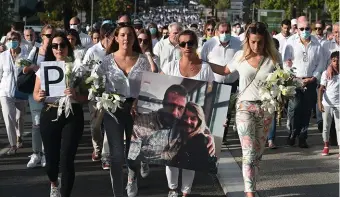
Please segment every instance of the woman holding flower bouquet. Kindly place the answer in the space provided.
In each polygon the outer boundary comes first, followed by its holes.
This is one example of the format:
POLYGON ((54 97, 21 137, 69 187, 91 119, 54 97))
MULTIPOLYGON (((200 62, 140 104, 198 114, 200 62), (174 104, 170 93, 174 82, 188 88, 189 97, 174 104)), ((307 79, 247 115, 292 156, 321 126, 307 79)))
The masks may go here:
MULTIPOLYGON (((133 123, 132 109, 135 109, 135 100, 139 94, 142 75, 143 71, 152 71, 147 57, 141 51, 135 31, 133 27, 124 23, 120 23, 113 33, 114 40, 107 50, 108 55, 104 59, 98 70, 98 75, 106 78, 105 91, 108 94, 117 94, 126 98, 125 102, 120 106, 122 107, 115 110, 109 110, 113 113, 105 113, 104 118, 104 125, 107 136, 110 149, 110 162, 111 166, 110 171, 112 186, 114 196, 123 196, 124 189, 123 182, 123 169, 124 159, 127 155, 129 151, 130 141, 132 133, 133 123), (126 139, 125 156, 124 154, 124 130, 125 132, 126 139)), ((130 161, 128 161, 129 174, 127 188, 127 192, 128 196, 135 196, 137 193, 137 185, 136 174, 137 168, 131 166, 130 161)))
POLYGON ((23 143, 21 135, 22 135, 24 127, 24 120, 27 95, 17 91, 17 81, 18 75, 22 70, 22 65, 21 60, 24 60, 28 55, 24 48, 20 48, 21 36, 19 32, 13 31, 9 31, 6 37, 6 44, 7 50, 0 54, 0 99, 2 110, 4 120, 9 141, 11 146, 7 153, 9 155, 16 154, 17 148, 21 148, 23 143))
MULTIPOLYGON (((46 163, 46 159, 44 153, 43 147, 40 130, 40 118, 41 110, 44 106, 40 103, 35 101, 33 97, 33 91, 28 97, 29 104, 32 120, 32 147, 33 153, 30 157, 30 159, 27 165, 28 168, 33 168, 39 165, 39 162, 42 167, 45 167, 46 163)), ((50 25, 45 25, 41 31, 42 42, 40 47, 33 47, 28 57, 32 64, 28 65, 23 68, 23 73, 28 75, 32 72, 36 72, 40 67, 40 63, 44 61, 47 48, 50 42, 51 38, 55 32, 55 28, 50 25)))
MULTIPOLYGON (((82 93, 80 89, 68 88, 64 91, 65 95, 71 98, 73 113, 67 116, 63 113, 56 119, 58 112, 58 105, 56 105, 61 98, 57 97, 46 97, 45 91, 41 90, 40 71, 39 69, 36 73, 36 79, 34 91, 34 99, 38 102, 43 102, 44 106, 41 112, 40 123, 40 129, 45 151, 46 161, 46 169, 51 185, 50 197, 65 196, 70 196, 75 178, 74 161, 78 145, 83 133, 84 125, 84 116, 81 103, 88 101, 87 100, 87 94, 82 93), (58 178, 59 168, 59 163, 61 168, 61 180, 58 178)), ((69 58, 73 59, 73 51, 70 43, 65 34, 59 32, 52 36, 45 55, 45 61, 65 61, 69 58)))
POLYGON ((259 93, 260 89, 259 83, 266 81, 267 76, 275 69, 277 64, 281 64, 281 59, 275 47, 271 36, 267 29, 265 24, 258 22, 249 25, 246 32, 243 50, 237 52, 231 61, 227 66, 223 67, 214 64, 210 64, 214 72, 221 75, 227 75, 238 70, 240 77, 240 93, 239 93, 236 105, 236 121, 237 129, 242 147, 243 161, 242 169, 245 187, 245 192, 247 197, 251 197, 255 196, 257 175, 261 158, 264 151, 267 137, 270 127, 273 115, 263 109, 261 105, 261 98, 259 93))

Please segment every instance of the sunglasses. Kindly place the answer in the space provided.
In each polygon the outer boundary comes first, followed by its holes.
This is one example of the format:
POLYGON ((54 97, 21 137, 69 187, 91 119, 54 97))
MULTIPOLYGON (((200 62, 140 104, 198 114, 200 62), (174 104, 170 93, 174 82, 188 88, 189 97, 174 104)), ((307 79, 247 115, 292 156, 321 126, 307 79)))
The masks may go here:
POLYGON ((209 32, 213 31, 213 29, 207 28, 206 30, 209 32))
POLYGON ((131 26, 131 23, 129 22, 121 22, 116 24, 118 24, 118 26, 122 27, 131 26))
POLYGON ((150 41, 148 39, 144 39, 138 38, 139 43, 142 43, 143 41, 143 44, 146 44, 150 41))
POLYGON ((266 24, 265 24, 261 22, 257 22, 255 23, 254 23, 250 25, 249 24, 248 30, 248 34, 257 34, 264 35, 266 32, 267 28, 266 24))
POLYGON ((57 44, 59 43, 52 43, 51 47, 52 45, 52 49, 58 49, 58 45, 60 49, 62 49, 66 48, 67 45, 66 44, 62 42, 62 43, 57 44))
POLYGON ((320 27, 315 27, 315 30, 322 30, 322 28, 320 27))
POLYGON ((305 31, 303 30, 309 31, 311 29, 308 27, 304 28, 299 28, 300 31, 305 31))
POLYGON ((192 48, 195 44, 194 41, 190 40, 186 42, 182 42, 178 44, 181 48, 185 48, 187 45, 188 48, 192 48))
POLYGON ((51 38, 52 36, 52 34, 44 34, 42 35, 48 38, 51 38))

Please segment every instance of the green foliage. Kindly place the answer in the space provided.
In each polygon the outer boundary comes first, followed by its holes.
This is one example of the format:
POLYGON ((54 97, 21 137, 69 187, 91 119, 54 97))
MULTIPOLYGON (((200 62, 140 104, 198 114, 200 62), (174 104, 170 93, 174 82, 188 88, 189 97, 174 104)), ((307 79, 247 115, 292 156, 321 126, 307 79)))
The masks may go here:
POLYGON ((111 19, 116 19, 121 12, 123 12, 132 11, 132 7, 131 2, 124 0, 100 0, 99 3, 99 8, 100 16, 104 18, 111 19))
POLYGON ((5 34, 6 34, 11 22, 12 22, 12 13, 13 12, 9 11, 9 1, 2 1, 0 0, 0 37, 5 34))
POLYGON ((216 6, 215 6, 217 10, 224 10, 230 8, 230 0, 218 0, 216 6))
POLYGON ((326 3, 329 9, 330 15, 331 13, 331 18, 333 22, 338 22, 339 20, 339 1, 331 0, 326 0, 326 3))

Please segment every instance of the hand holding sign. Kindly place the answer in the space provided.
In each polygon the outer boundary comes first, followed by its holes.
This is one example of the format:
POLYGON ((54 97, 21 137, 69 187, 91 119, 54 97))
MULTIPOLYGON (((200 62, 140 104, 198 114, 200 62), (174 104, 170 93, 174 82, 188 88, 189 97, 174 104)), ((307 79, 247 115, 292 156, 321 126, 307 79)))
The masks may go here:
POLYGON ((45 99, 46 95, 46 92, 43 90, 39 89, 39 102, 41 102, 45 99))

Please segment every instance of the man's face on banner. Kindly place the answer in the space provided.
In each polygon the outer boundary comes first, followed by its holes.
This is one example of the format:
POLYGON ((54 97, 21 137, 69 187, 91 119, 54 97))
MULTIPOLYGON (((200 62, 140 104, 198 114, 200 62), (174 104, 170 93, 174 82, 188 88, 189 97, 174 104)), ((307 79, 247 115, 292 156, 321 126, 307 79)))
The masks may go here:
POLYGON ((185 96, 182 96, 178 94, 175 92, 170 92, 164 102, 163 108, 164 112, 169 114, 169 117, 171 114, 171 118, 172 120, 179 119, 182 117, 187 101, 185 96))
POLYGON ((186 110, 182 118, 182 119, 184 122, 185 127, 184 125, 185 130, 188 134, 188 135, 194 132, 197 128, 199 123, 199 119, 196 113, 192 112, 188 110, 186 110))

